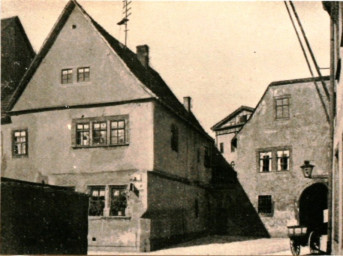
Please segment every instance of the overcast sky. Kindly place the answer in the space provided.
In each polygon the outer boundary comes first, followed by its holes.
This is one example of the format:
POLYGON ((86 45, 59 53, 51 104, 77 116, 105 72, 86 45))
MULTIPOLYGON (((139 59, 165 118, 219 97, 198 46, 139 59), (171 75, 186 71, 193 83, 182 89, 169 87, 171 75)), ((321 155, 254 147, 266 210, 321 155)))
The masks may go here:
MULTIPOLYGON (((183 96, 191 96, 193 100, 193 111, 206 130, 212 135, 209 128, 240 106, 244 105, 255 107, 269 83, 273 81, 311 77, 283 2, 254 2, 204 1, 200 2, 190 1, 157 1, 153 2, 141 1, 133 1, 129 26, 128 45, 134 52, 137 45, 146 44, 150 46, 151 67, 158 71, 182 103, 183 96)), ((2 18, 18 15, 36 52, 37 53, 67 2, 63 0, 2 0, 2 18)), ((321 2, 294 2, 320 67, 329 68, 329 15, 323 10, 321 2)), ((111 34, 119 40, 124 41, 124 28, 115 24, 122 19, 122 1, 91 1, 79 0, 79 2, 91 16, 111 34)), ((323 74, 328 74, 328 70, 322 70, 323 74)))

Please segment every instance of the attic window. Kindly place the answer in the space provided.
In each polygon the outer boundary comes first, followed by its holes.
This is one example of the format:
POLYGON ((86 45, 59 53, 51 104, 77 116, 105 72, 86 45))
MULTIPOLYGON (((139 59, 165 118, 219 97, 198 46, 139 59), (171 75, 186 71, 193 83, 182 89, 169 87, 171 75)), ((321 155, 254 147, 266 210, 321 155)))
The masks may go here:
POLYGON ((62 69, 61 74, 61 83, 63 84, 67 84, 72 83, 72 76, 73 70, 71 69, 62 69))
POLYGON ((72 25, 72 29, 76 29, 77 26, 74 24, 72 25))

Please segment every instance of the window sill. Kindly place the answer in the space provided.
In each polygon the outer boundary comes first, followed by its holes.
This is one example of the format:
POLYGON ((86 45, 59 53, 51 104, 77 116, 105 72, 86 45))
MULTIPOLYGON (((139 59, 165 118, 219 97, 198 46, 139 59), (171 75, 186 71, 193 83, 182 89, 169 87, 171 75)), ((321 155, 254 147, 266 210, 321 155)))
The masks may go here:
POLYGON ((28 157, 27 153, 26 155, 12 155, 12 158, 17 159, 24 158, 28 158, 28 157))
POLYGON ((129 146, 129 145, 127 142, 126 144, 110 145, 98 145, 82 146, 72 146, 73 149, 79 149, 94 148, 109 148, 116 147, 129 146))
POLYGON ((88 219, 91 220, 109 219, 124 220, 130 220, 131 218, 131 216, 88 216, 88 219))

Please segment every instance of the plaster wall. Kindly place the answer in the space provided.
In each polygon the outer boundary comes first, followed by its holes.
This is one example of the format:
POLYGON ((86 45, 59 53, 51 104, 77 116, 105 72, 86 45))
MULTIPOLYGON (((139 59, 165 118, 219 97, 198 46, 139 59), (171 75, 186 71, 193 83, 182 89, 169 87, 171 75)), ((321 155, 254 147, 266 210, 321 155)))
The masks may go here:
POLYGON ((184 122, 172 114, 159 104, 155 104, 154 121, 154 169, 194 181, 196 181, 207 184, 211 178, 211 169, 204 166, 205 147, 212 151, 213 141, 201 134, 184 122), (178 153, 171 148, 171 126, 174 125, 178 128, 178 153), (199 162, 198 159, 198 150, 199 152, 199 162))
POLYGON ((326 118, 313 82, 270 86, 254 113, 238 135, 238 145, 236 169, 240 182, 256 210, 258 209, 258 195, 272 195, 274 211, 271 217, 259 215, 271 236, 286 236, 287 224, 296 222, 298 216, 298 201, 303 189, 316 182, 326 182, 326 179, 305 179, 300 167, 306 159, 315 165, 313 176, 322 176, 328 175, 330 165, 329 124, 326 118), (286 147, 290 149, 290 171, 277 172, 274 167, 271 172, 259 173, 259 150, 280 148, 278 147, 286 147), (274 98, 283 95, 290 95, 290 119, 275 120, 274 98))
POLYGON ((151 96, 137 78, 132 74, 124 63, 109 46, 93 26, 88 18, 82 13, 78 7, 75 7, 54 43, 31 79, 22 95, 12 110, 15 111, 20 110, 51 107, 59 106, 121 101, 147 97, 151 96), (77 67, 90 67, 90 81, 86 82, 77 82, 77 67), (73 69, 73 82, 68 84, 61 84, 61 69, 73 69))
POLYGON ((146 103, 136 103, 114 106, 98 108, 72 109, 34 113, 17 116, 12 116, 12 123, 7 125, 2 126, 3 143, 2 166, 2 176, 12 178, 31 181, 42 181, 37 179, 42 175, 81 174, 87 175, 97 173, 128 170, 151 170, 153 167, 153 104, 148 102, 146 103), (117 115, 129 115, 129 145, 109 147, 81 148, 73 148, 72 145, 72 120, 82 118, 108 116, 114 116, 117 115), (12 131, 16 129, 28 129, 28 157, 16 158, 12 156, 12 131))

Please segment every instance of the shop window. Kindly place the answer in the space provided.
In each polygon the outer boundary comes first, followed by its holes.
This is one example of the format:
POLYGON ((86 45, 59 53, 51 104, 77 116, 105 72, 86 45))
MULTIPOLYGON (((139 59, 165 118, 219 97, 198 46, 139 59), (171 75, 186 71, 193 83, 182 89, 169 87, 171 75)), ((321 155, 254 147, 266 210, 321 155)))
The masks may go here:
POLYGON ((89 216, 103 216, 103 212, 105 204, 105 186, 96 186, 92 187, 89 187, 89 196, 90 194, 89 203, 89 216))

